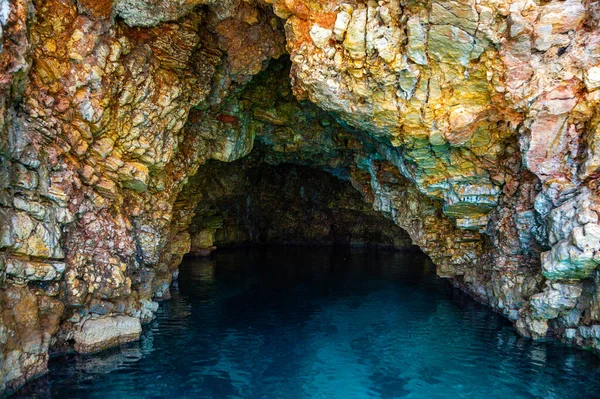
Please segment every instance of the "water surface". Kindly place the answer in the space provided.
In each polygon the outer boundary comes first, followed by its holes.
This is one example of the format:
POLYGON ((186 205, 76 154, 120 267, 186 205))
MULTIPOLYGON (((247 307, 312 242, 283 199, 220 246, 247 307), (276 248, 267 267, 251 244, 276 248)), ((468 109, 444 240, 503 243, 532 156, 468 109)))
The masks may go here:
POLYGON ((49 374, 27 387, 19 396, 59 398, 255 398, 259 399, 340 398, 490 398, 600 398, 600 363, 597 357, 587 352, 553 344, 535 343, 518 337, 508 321, 452 289, 447 281, 435 277, 432 265, 422 254, 295 247, 216 252, 211 259, 183 261, 179 281, 172 289, 172 299, 161 304, 157 319, 145 328, 141 341, 93 356, 68 356, 51 360, 49 374))

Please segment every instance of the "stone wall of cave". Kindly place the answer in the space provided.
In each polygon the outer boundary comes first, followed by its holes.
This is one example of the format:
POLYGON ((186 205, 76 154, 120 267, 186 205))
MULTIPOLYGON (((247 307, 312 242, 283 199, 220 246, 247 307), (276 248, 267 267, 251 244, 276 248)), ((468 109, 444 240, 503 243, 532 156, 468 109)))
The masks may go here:
MULTIPOLYGON (((598 193, 600 98, 600 11, 597 4, 577 0, 536 2, 457 1, 185 0, 0 0, 0 365, 0 391, 11 391, 46 370, 49 354, 72 349, 85 353, 137 338, 142 324, 153 318, 158 299, 165 298, 180 261, 210 222, 205 213, 222 212, 224 228, 214 232, 217 240, 248 241, 242 234, 256 228, 268 240, 292 226, 282 222, 273 234, 257 220, 233 231, 235 200, 217 202, 219 190, 203 191, 202 179, 229 179, 213 170, 232 167, 251 183, 255 169, 265 178, 257 187, 286 179, 291 193, 302 186, 300 180, 329 181, 341 188, 332 193, 315 192, 316 196, 354 198, 343 215, 318 202, 308 225, 348 225, 348 218, 366 218, 366 230, 349 234, 396 245, 410 239, 433 259, 439 274, 514 321, 519 333, 534 338, 556 338, 585 348, 600 349, 600 197, 598 193)), ((254 186, 245 192, 245 199, 263 196, 254 186)), ((250 215, 248 205, 240 204, 240 215, 250 215)), ((289 213, 296 217, 304 205, 299 204, 289 213)), ((334 234, 328 242, 343 240, 334 234)), ((296 227, 288 240, 295 241, 296 227)))

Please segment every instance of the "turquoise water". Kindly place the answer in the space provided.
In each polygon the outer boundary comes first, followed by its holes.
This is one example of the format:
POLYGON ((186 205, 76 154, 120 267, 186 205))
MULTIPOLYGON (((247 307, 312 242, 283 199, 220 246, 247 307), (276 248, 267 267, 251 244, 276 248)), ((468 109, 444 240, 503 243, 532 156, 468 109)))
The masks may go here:
POLYGON ((219 251, 211 259, 183 261, 179 281, 172 290, 172 300, 162 303, 157 319, 146 328, 140 342, 93 356, 68 356, 52 360, 49 374, 27 387, 19 396, 26 397, 73 398, 344 398, 487 398, 598 398, 600 394, 600 363, 597 357, 587 352, 549 344, 535 343, 518 337, 508 322, 451 288, 447 281, 436 278, 431 265, 423 255, 388 252, 302 248, 219 251))

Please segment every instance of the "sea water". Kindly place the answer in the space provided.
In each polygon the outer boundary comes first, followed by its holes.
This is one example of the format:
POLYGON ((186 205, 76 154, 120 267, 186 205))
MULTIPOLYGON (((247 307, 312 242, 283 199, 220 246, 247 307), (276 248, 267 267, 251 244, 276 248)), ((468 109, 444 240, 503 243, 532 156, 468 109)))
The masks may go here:
POLYGON ((81 398, 254 398, 259 399, 342 398, 483 398, 490 399, 545 398, 600 398, 600 360, 595 354, 553 343, 542 343, 520 338, 507 320, 452 288, 448 281, 438 278, 430 261, 421 253, 299 247, 280 247, 245 250, 218 251, 208 259, 188 259, 181 265, 179 279, 171 289, 172 299, 161 303, 156 319, 145 328, 140 341, 94 355, 58 357, 50 361, 50 373, 26 387, 16 397, 81 398))

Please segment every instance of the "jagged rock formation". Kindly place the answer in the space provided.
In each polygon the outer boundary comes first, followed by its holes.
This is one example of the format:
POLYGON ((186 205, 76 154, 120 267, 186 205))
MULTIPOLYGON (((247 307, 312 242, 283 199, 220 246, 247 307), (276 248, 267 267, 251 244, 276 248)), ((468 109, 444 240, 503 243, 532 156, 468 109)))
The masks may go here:
MULTIPOLYGON (((208 160, 231 162, 249 155, 255 144, 266 167, 288 164, 315 167, 352 185, 364 203, 407 232, 414 243, 430 255, 442 275, 513 320, 522 334, 536 338, 554 337, 584 347, 600 349, 600 264, 598 106, 600 89, 599 5, 579 0, 526 1, 272 0, 0 0, 0 365, 0 391, 10 391, 44 371, 50 351, 94 351, 138 336, 140 324, 151 319, 158 305, 154 300, 165 297, 180 260, 190 249, 202 213, 217 203, 198 190, 199 181, 220 168, 208 160), (275 61, 288 51, 292 74, 284 61, 275 61), (110 325, 108 336, 98 333, 110 325)), ((382 221, 386 235, 399 230, 382 221)), ((362 215, 371 212, 352 202, 362 215)))

